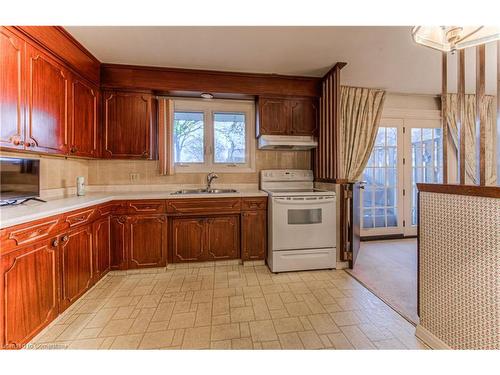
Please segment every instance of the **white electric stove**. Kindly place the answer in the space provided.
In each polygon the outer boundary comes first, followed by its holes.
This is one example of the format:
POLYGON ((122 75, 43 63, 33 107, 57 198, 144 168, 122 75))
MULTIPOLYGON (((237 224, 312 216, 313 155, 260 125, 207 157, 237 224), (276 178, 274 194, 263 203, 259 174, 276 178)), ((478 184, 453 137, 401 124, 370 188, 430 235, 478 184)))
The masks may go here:
POLYGON ((268 218, 268 253, 267 262, 272 272, 298 271, 303 270, 336 268, 336 224, 335 193, 330 191, 315 189, 313 185, 313 172, 309 170, 262 170, 260 183, 261 189, 269 193, 268 218))

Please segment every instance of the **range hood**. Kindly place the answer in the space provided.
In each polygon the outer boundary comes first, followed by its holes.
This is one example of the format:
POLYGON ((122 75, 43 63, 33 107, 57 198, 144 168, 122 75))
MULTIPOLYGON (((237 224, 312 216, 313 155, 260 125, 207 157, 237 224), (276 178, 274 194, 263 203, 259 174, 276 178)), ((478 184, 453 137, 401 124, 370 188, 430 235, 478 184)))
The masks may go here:
POLYGON ((287 136, 265 135, 261 135, 258 139, 258 149, 271 150, 309 150, 317 147, 318 143, 314 137, 310 136, 287 136))

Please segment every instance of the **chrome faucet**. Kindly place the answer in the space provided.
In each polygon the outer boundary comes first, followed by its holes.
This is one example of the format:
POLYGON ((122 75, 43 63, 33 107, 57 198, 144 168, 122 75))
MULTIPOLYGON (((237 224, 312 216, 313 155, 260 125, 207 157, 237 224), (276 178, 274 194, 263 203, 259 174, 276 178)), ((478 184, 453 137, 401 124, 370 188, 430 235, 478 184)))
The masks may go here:
POLYGON ((211 185, 213 180, 219 177, 218 175, 213 172, 210 172, 207 176, 207 191, 211 190, 211 185))

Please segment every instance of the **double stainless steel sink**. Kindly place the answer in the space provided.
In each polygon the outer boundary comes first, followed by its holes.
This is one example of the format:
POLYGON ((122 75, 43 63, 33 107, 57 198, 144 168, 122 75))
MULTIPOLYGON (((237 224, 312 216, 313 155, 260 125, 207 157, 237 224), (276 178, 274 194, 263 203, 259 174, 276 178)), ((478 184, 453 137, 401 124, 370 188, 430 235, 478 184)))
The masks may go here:
POLYGON ((233 193, 237 193, 238 191, 234 189, 182 189, 184 190, 179 190, 172 193, 170 194, 174 195, 193 194, 222 194, 233 193))

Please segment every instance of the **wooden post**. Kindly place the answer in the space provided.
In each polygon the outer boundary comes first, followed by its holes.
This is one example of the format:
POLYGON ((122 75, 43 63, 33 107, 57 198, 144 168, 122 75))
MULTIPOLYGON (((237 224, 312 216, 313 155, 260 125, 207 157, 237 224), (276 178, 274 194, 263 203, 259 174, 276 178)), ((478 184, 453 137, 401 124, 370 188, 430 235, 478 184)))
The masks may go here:
POLYGON ((460 138, 459 155, 459 164, 460 184, 465 185, 465 158, 466 146, 465 142, 466 138, 466 130, 464 125, 465 115, 464 106, 465 108, 465 50, 461 49, 458 53, 459 53, 458 60, 458 67, 457 71, 458 75, 457 79, 458 85, 458 121, 460 138))
POLYGON ((476 129, 480 129, 476 132, 476 136, 479 136, 479 186, 486 186, 486 118, 487 114, 483 105, 485 94, 485 44, 476 47, 476 124, 476 129))
POLYGON ((446 116, 447 96, 448 81, 447 78, 447 65, 448 61, 447 56, 447 52, 442 52, 442 83, 441 106, 441 113, 442 133, 443 173, 443 182, 444 184, 448 183, 448 125, 446 116))

